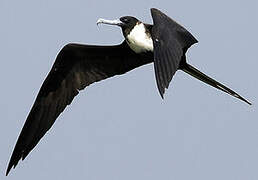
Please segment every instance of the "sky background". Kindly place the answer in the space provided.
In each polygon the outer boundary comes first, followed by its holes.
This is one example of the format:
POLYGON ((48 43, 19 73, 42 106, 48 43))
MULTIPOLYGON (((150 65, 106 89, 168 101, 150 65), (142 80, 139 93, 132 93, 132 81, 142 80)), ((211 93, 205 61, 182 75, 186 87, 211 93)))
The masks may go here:
POLYGON ((258 180, 258 175, 258 105, 257 59, 258 25, 258 0, 239 1, 227 0, 162 1, 158 0, 146 1, 133 0, 127 1, 95 1, 79 0, 70 1, 0 0, 0 80, 1 84, 0 103, 1 114, 0 139, 0 180, 35 179, 39 180, 52 179, 119 180, 169 180, 173 179, 178 180, 258 180), (96 26, 97 18, 115 19, 125 15, 132 15, 145 22, 152 23, 150 7, 156 7, 183 25, 198 39, 199 43, 190 48, 187 54, 188 62, 207 74, 231 88, 252 102, 252 106, 204 84, 180 71, 176 73, 165 95, 165 100, 161 100, 156 85, 152 64, 141 67, 126 74, 96 83, 80 93, 60 117, 51 129, 29 155, 26 160, 19 163, 15 170, 10 171, 9 177, 5 177, 6 168, 18 136, 43 81, 50 69, 57 54, 64 45, 71 42, 108 45, 120 43, 123 39, 120 28, 109 26, 96 26))

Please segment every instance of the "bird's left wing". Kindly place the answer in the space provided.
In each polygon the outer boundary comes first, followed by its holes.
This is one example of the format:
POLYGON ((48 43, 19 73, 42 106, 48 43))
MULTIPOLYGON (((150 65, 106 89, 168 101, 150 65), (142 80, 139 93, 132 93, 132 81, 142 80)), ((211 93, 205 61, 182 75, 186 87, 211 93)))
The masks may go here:
POLYGON ((92 83, 117 75, 122 74, 135 68, 151 62, 153 58, 150 58, 146 55, 139 55, 130 50, 125 40, 122 44, 113 46, 95 46, 75 44, 68 44, 60 51, 52 68, 42 85, 34 104, 27 118, 16 144, 7 169, 6 176, 12 167, 15 167, 20 159, 24 159, 44 135, 51 127, 57 118, 67 105, 71 103, 73 99, 79 92, 81 90, 92 83))
POLYGON ((154 47, 154 65, 156 80, 159 92, 162 98, 166 88, 168 88, 169 84, 178 68, 181 60, 183 59, 184 54, 189 47, 193 44, 198 42, 188 31, 176 22, 160 11, 158 9, 152 8, 151 13, 153 20, 153 25, 151 33, 154 47))

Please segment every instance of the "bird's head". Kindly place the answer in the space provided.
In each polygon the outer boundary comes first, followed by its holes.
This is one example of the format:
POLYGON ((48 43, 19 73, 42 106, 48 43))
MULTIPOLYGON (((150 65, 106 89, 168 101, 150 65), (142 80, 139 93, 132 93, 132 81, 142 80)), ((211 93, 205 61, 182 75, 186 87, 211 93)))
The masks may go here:
POLYGON ((138 22, 139 24, 140 22, 137 18, 130 16, 123 16, 118 19, 114 20, 110 20, 102 19, 103 18, 98 19, 97 24, 97 25, 99 24, 103 24, 116 25, 121 27, 122 29, 123 35, 126 37, 138 22))

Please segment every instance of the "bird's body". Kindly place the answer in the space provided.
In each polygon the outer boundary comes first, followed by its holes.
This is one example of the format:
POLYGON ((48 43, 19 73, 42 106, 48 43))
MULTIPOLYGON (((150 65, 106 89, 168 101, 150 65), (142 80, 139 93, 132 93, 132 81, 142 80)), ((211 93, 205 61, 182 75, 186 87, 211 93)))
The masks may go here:
POLYGON ((60 51, 52 68, 44 81, 20 134, 9 163, 6 174, 8 174, 11 168, 16 166, 19 160, 23 160, 36 145, 46 132, 50 129, 57 118, 72 101, 79 91, 93 83, 116 75, 120 75, 143 65, 154 62, 154 67, 157 85, 159 92, 162 97, 174 74, 179 69, 204 82, 237 98, 249 104, 249 102, 235 92, 204 74, 187 63, 185 54, 188 48, 197 42, 193 35, 180 25, 160 11, 156 9, 151 9, 151 13, 153 20, 153 25, 143 23, 131 16, 126 16, 114 21, 99 19, 97 23, 102 23, 120 26, 122 30, 125 39, 120 45, 104 46, 74 44, 68 44, 60 51))

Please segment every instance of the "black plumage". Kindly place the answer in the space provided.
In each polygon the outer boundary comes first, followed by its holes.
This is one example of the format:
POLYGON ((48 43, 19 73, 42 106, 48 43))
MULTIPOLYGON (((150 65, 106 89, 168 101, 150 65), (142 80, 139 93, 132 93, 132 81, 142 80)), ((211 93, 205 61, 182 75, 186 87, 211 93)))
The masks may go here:
POLYGON ((151 12, 154 24, 143 24, 135 18, 130 16, 121 17, 119 21, 111 21, 100 19, 97 23, 103 23, 117 25, 121 27, 125 40, 120 45, 108 46, 99 46, 75 44, 68 44, 60 51, 53 66, 48 75, 43 83, 32 108, 23 127, 11 157, 6 174, 7 175, 12 167, 15 167, 20 159, 24 159, 44 135, 51 127, 57 118, 72 101, 79 91, 93 83, 113 76, 123 74, 140 66, 153 62, 158 89, 162 98, 165 90, 169 85, 175 72, 180 69, 198 79, 243 101, 249 104, 249 102, 235 92, 218 82, 209 77, 187 63, 185 54, 188 48, 198 41, 187 30, 160 11, 153 8, 151 12), (131 35, 137 26, 139 32, 134 34, 139 34, 144 36, 144 38, 131 35), (144 27, 144 34, 140 33, 141 27, 144 27), (145 41, 140 43, 137 38, 145 41))
POLYGON ((156 9, 152 9, 151 12, 154 24, 151 32, 154 48, 154 65, 157 85, 162 98, 166 88, 168 88, 170 82, 173 76, 178 69, 183 56, 188 48, 193 44, 198 42, 188 31, 176 22, 167 16, 163 13, 156 9))
POLYGON ((52 68, 42 85, 34 104, 28 116, 14 149, 7 171, 7 175, 13 165, 15 167, 20 159, 24 159, 35 146, 46 132, 51 128, 56 119, 65 108, 65 107, 71 103, 73 99, 79 92, 81 90, 93 83, 116 75, 120 75, 138 67, 152 62, 152 53, 149 52, 137 54, 130 50, 125 40, 122 44, 113 46, 98 46, 75 44, 68 44, 60 51, 52 68))

